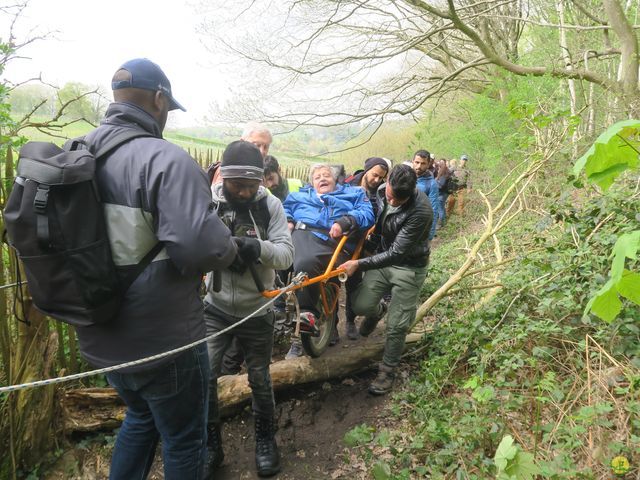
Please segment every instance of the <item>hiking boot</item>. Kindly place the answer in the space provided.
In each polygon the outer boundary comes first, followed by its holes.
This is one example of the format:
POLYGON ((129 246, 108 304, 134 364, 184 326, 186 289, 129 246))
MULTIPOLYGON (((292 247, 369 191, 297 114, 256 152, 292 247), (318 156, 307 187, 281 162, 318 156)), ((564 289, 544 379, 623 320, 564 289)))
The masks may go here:
POLYGON ((394 382, 395 376, 395 367, 390 367, 382 363, 379 366, 379 370, 378 374, 376 378, 369 386, 368 390, 370 394, 377 395, 383 395, 389 392, 392 388, 394 382))
POLYGON ((388 309, 387 305, 384 301, 380 301, 378 308, 379 315, 371 317, 365 317, 365 318, 360 325, 359 332, 360 336, 366 337, 374 331, 376 326, 380 319, 386 315, 388 309))
POLYGON ((207 436, 206 455, 202 478, 205 480, 213 479, 215 471, 222 463, 224 459, 224 452, 222 446, 221 429, 220 424, 209 424, 207 427, 207 436))
POLYGON ((351 340, 357 340, 359 337, 358 331, 357 329, 354 321, 347 321, 346 324, 346 334, 348 339, 351 340))
POLYGON ((329 346, 335 346, 340 340, 339 331, 338 333, 337 325, 334 325, 329 342, 329 346))
POLYGON ((255 456, 257 471, 258 475, 262 477, 274 475, 280 471, 280 458, 275 436, 275 425, 273 417, 255 416, 254 420, 255 424, 255 437, 256 443, 255 456))
POLYGON ((286 360, 292 359, 300 357, 304 355, 303 347, 299 339, 293 339, 289 350, 285 356, 286 360))

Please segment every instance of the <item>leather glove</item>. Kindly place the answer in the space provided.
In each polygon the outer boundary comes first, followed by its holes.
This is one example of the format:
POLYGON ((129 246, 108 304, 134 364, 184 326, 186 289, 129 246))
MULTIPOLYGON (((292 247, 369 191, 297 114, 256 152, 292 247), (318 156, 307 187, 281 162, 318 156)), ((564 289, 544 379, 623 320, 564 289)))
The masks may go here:
POLYGON ((227 269, 231 271, 239 274, 243 274, 246 271, 247 267, 243 260, 241 258, 239 254, 236 254, 236 256, 233 261, 227 268, 227 269))
POLYGON ((249 237, 234 237, 234 239, 238 248, 238 252, 237 254, 245 264, 251 264, 256 263, 260 256, 261 252, 261 246, 259 240, 249 237))
POLYGON ((335 221, 341 228, 344 235, 348 234, 354 225, 355 221, 354 217, 348 215, 344 215, 335 221))

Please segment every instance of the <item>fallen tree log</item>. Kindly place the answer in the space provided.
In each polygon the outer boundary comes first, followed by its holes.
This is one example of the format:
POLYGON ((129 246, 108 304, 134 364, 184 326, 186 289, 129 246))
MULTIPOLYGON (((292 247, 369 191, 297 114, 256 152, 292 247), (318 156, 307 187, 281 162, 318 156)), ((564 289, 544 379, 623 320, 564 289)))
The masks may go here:
MULTIPOLYGON (((371 338, 352 344, 347 348, 333 348, 318 358, 302 357, 296 359, 278 361, 271 364, 270 371, 274 390, 279 391, 295 385, 310 383, 345 377, 369 368, 381 358, 384 346, 383 338, 371 338)), ((66 391, 62 400, 64 416, 63 427, 66 434, 77 432, 85 432, 117 428, 124 418, 126 408, 113 388, 86 388, 66 391)), ((221 377, 218 382, 218 392, 221 414, 229 417, 250 400, 251 394, 247 379, 247 374, 221 377)), ((417 333, 413 333, 407 336, 406 347, 416 344, 423 335, 417 333)))

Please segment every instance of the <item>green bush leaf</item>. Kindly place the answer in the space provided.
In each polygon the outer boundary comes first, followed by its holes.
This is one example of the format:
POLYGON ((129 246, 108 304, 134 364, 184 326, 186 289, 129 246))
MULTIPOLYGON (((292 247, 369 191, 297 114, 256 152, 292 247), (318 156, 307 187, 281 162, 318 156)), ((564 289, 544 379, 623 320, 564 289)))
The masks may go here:
POLYGON ((360 425, 355 427, 349 431, 345 433, 344 437, 344 441, 345 445, 349 447, 353 447, 365 444, 370 442, 373 438, 374 428, 370 427, 365 424, 360 425))
POLYGON ((377 462, 374 466, 372 470, 372 475, 375 480, 388 480, 391 476, 391 471, 390 467, 387 463, 381 462, 377 462))
POLYGON ((622 308, 622 304, 619 298, 616 291, 612 288, 596 296, 591 305, 591 311, 596 315, 605 321, 610 322, 614 320, 622 308))
POLYGON ((540 468, 535 464, 533 454, 519 450, 511 463, 506 470, 507 473, 518 480, 531 480, 541 472, 540 468))
POLYGON ((613 260, 611 272, 611 278, 617 283, 622 277, 626 257, 634 261, 637 257, 637 253, 640 248, 640 230, 623 234, 619 236, 613 248, 612 253, 613 260))
POLYGON ((589 181, 596 183, 605 190, 609 188, 617 176, 624 171, 638 166, 638 157, 640 146, 640 120, 627 120, 621 122, 617 122, 599 136, 594 143, 584 155, 578 159, 574 167, 573 172, 576 176, 584 169, 589 181))
POLYGON ((625 270, 621 280, 616 284, 616 288, 619 294, 635 303, 635 304, 640 305, 640 274, 625 270))
POLYGON ((506 470, 509 461, 513 459, 516 455, 518 451, 518 447, 514 443, 513 439, 510 435, 506 435, 501 441, 497 449, 494 457, 494 461, 499 472, 506 470))

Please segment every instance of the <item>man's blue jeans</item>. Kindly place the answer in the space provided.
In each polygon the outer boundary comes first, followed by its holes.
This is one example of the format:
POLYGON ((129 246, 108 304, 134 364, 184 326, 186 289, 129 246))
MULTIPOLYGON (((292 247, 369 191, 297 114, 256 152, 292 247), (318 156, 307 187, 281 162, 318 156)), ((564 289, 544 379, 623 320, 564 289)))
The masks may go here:
POLYGON ((127 406, 126 416, 117 437, 111 464, 110 480, 141 480, 146 478, 154 459, 157 443, 161 438, 165 479, 187 479, 200 480, 206 449, 206 421, 208 413, 208 383, 210 372, 206 344, 202 343, 179 354, 163 365, 142 372, 130 373, 111 372, 107 374, 108 381, 117 391, 127 406))

